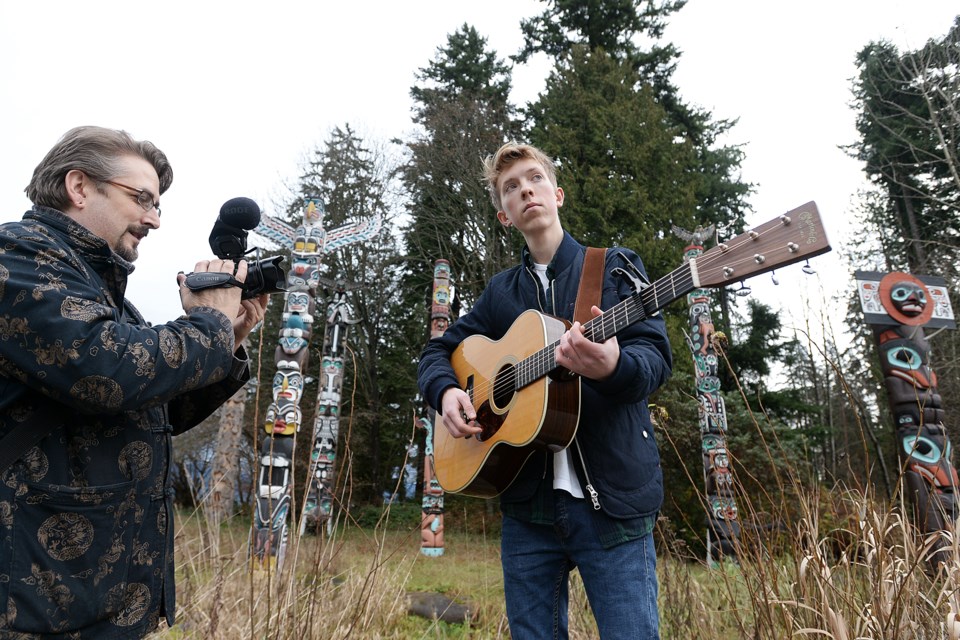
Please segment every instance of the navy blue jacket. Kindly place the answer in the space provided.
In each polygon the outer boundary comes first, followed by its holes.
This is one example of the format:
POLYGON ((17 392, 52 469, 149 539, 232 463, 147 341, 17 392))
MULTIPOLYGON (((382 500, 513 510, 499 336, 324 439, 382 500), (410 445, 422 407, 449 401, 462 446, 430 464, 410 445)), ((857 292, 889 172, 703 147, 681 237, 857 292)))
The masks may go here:
MULTIPOLYGON (((603 511, 612 518, 627 519, 651 516, 659 510, 663 496, 662 475, 646 398, 666 381, 671 372, 672 358, 663 320, 658 315, 626 328, 617 337, 622 352, 615 372, 604 382, 583 379, 581 387, 581 409, 573 459, 581 485, 592 484, 603 511)), ((438 410, 443 391, 458 384, 448 357, 467 336, 480 334, 497 341, 503 337, 520 314, 529 309, 544 311, 553 308, 553 315, 572 321, 585 251, 567 232, 548 270, 552 303, 548 305, 540 281, 532 269, 526 248, 521 264, 495 275, 469 313, 455 321, 440 338, 431 339, 421 356, 418 377, 421 393, 430 405, 438 410)), ((500 495, 503 502, 521 502, 531 499, 543 481, 552 483, 552 459, 544 452, 531 456, 511 486, 500 495)), ((601 309, 608 309, 633 293, 627 282, 610 271, 621 262, 620 253, 643 271, 641 260, 630 250, 617 248, 607 250, 601 309)))

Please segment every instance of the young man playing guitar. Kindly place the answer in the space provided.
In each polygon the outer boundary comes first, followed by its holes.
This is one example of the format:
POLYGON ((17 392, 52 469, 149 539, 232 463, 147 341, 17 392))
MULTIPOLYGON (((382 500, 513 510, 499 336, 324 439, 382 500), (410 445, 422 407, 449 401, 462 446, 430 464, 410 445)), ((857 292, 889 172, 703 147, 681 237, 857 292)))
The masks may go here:
MULTIPOLYGON (((646 400, 671 374, 671 352, 662 318, 655 316, 635 323, 601 343, 585 337, 582 318, 561 335, 549 362, 579 376, 579 422, 570 446, 558 451, 533 450, 502 492, 502 559, 507 613, 513 640, 567 637, 569 571, 579 569, 602 639, 658 638, 657 585, 652 531, 663 496, 660 462, 646 400)), ((557 186, 554 163, 535 146, 507 143, 485 161, 485 175, 498 218, 505 227, 516 227, 526 240, 520 264, 494 276, 470 312, 452 324, 442 337, 431 340, 422 354, 418 374, 421 393, 442 417, 441 422, 453 440, 490 438, 486 415, 507 415, 523 391, 499 396, 475 408, 470 388, 464 389, 451 361, 460 343, 476 335, 509 344, 511 325, 528 309, 572 321, 587 250, 563 230, 557 210, 564 204, 564 191, 557 186)), ((643 271, 641 260, 627 248, 608 249, 603 261, 600 305, 590 307, 595 317, 635 293, 622 267, 643 271)), ((544 379, 545 394, 570 382, 569 376, 553 375, 544 379)))

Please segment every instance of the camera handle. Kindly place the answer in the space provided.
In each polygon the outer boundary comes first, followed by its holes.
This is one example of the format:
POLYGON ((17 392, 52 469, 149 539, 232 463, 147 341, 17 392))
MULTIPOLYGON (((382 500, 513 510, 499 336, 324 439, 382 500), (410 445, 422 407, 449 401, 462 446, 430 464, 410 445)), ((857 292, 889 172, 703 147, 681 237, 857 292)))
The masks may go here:
POLYGON ((207 289, 234 286, 242 288, 244 285, 231 274, 222 272, 194 272, 186 275, 184 283, 191 291, 199 291, 207 289))

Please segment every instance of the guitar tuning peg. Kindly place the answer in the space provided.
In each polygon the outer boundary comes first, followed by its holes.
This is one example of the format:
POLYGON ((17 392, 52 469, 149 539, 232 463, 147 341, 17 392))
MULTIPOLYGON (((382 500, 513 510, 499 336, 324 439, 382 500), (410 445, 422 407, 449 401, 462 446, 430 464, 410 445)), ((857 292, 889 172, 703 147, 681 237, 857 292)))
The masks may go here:
POLYGON ((771 271, 771 279, 774 285, 779 285, 779 280, 777 276, 776 275, 775 271, 771 271))
POLYGON ((810 264, 808 259, 802 268, 802 271, 806 274, 811 275, 816 273, 816 271, 810 264))
POLYGON ((742 281, 741 280, 741 287, 734 292, 736 296, 741 297, 745 297, 750 295, 753 290, 742 281))

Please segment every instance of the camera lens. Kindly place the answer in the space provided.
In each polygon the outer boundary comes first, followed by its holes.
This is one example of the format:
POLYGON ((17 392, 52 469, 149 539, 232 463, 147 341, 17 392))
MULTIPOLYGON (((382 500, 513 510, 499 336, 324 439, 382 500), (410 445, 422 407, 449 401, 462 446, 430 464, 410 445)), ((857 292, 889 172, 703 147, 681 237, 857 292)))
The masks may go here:
POLYGON ((280 264, 283 260, 284 256, 276 256, 249 263, 247 275, 243 290, 242 299, 252 298, 264 293, 270 294, 285 291, 285 284, 286 276, 280 264))

